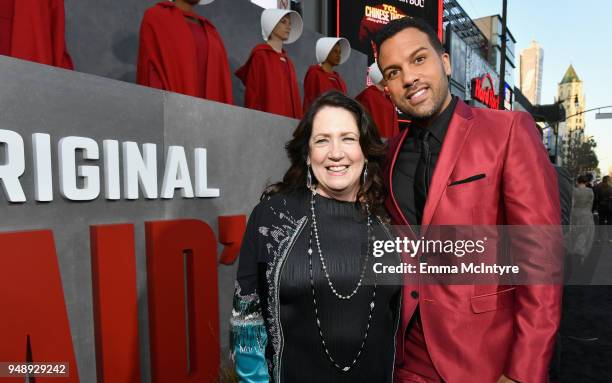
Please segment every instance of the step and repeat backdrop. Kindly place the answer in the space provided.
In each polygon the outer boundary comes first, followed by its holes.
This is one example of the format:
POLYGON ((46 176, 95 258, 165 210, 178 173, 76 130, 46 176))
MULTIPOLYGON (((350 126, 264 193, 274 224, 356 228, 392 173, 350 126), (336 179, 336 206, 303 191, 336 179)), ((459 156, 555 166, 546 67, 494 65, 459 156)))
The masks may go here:
POLYGON ((234 283, 237 253, 247 218, 266 184, 281 178, 288 164, 283 146, 297 124, 295 120, 146 88, 115 80, 40 65, 0 56, 0 265, 0 362, 32 360, 68 364, 70 382, 156 382, 207 381, 217 376, 220 362, 227 359, 228 327, 234 283))

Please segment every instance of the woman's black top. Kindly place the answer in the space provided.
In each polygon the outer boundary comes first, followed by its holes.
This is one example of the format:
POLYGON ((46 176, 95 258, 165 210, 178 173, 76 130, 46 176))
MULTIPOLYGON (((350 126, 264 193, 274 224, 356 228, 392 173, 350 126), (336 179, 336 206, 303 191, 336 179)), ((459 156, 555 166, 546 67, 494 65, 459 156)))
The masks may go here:
POLYGON ((326 346, 332 357, 341 367, 350 366, 361 346, 367 325, 374 288, 372 246, 368 250, 366 218, 355 203, 337 201, 316 195, 315 201, 317 225, 321 249, 331 281, 339 294, 348 295, 357 286, 366 254, 368 258, 365 278, 357 293, 349 300, 340 299, 333 294, 322 268, 310 218, 308 225, 297 240, 290 253, 283 270, 280 285, 280 315, 285 344, 282 361, 284 382, 391 382, 393 361, 395 349, 394 335, 399 285, 390 285, 383 275, 377 278, 381 284, 376 285, 375 305, 366 342, 361 355, 355 365, 345 372, 334 366, 325 353, 316 322, 310 279, 309 260, 309 238, 312 234, 312 265, 318 314, 326 346))
MULTIPOLYGON (((401 276, 396 274, 374 274, 373 264, 396 265, 400 262, 398 254, 387 254, 381 258, 374 258, 372 244, 368 249, 367 221, 358 204, 315 196, 316 217, 321 249, 331 281, 341 295, 349 295, 358 283, 364 262, 367 257, 366 272, 358 291, 350 300, 339 299, 332 291, 323 271, 313 231, 310 204, 310 192, 305 192, 288 195, 277 194, 262 200, 251 214, 241 249, 231 324, 230 349, 236 363, 236 371, 246 381, 260 382, 266 374, 274 383, 325 382, 392 382, 395 350, 395 336, 399 322, 401 295, 401 276), (315 316, 315 307, 311 286, 309 257, 312 259, 313 277, 319 319, 327 350, 340 367, 350 366, 349 371, 342 371, 329 360, 322 342, 315 316), (375 286, 374 307, 366 341, 362 347, 375 286), (352 363, 361 348, 362 352, 355 365, 352 363), (312 254, 307 253, 312 236, 312 254)), ((372 240, 393 240, 388 228, 377 217, 372 217, 372 240)))

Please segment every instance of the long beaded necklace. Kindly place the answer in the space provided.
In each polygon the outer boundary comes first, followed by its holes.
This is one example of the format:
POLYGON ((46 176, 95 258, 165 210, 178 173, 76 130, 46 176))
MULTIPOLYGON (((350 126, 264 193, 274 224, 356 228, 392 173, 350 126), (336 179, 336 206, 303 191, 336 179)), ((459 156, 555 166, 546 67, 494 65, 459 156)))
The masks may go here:
POLYGON ((371 216, 368 205, 366 203, 367 219, 367 245, 368 245, 359 279, 355 287, 352 292, 346 295, 340 294, 336 289, 333 284, 330 276, 321 250, 315 211, 315 198, 316 190, 313 190, 311 197, 311 215, 312 221, 311 230, 309 238, 309 246, 308 253, 310 257, 313 251, 312 248, 312 236, 313 230, 319 256, 326 279, 334 295, 340 299, 347 300, 351 299, 357 292, 361 286, 366 269, 369 257, 368 256, 370 250, 371 222, 371 216))
POLYGON ((349 295, 343 295, 338 293, 334 286, 328 273, 324 258, 321 250, 316 221, 315 206, 315 199, 316 191, 313 189, 311 197, 311 211, 312 223, 309 238, 309 247, 308 251, 309 259, 309 263, 310 281, 316 321, 319 334, 322 346, 327 357, 336 368, 343 372, 347 372, 354 367, 365 349, 365 345, 368 335, 375 306, 376 290, 377 284, 375 279, 372 294, 371 301, 369 305, 368 319, 364 335, 361 344, 350 365, 342 366, 333 358, 327 346, 319 318, 314 281, 312 259, 312 244, 313 232, 315 238, 320 259, 325 276, 332 291, 337 298, 344 300, 349 300, 356 294, 362 283, 368 261, 371 241, 371 216, 368 205, 366 203, 367 219, 367 250, 364 259, 364 265, 357 285, 349 295))

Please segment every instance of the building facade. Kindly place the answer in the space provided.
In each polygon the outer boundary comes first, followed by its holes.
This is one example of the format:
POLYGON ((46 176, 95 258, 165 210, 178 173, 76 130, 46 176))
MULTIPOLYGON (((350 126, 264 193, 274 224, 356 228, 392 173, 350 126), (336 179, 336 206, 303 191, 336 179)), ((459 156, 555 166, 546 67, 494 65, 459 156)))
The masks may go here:
POLYGON ((578 76, 573 66, 571 63, 558 86, 557 99, 564 107, 566 114, 566 120, 560 125, 560 133, 566 140, 575 137, 584 138, 585 121, 582 113, 585 109, 585 96, 583 92, 583 83, 578 76))
POLYGON ((541 104, 541 93, 543 70, 543 65, 544 51, 534 39, 529 47, 523 50, 520 55, 520 89, 524 96, 533 104, 541 104))
MULTIPOLYGON (((451 57, 452 74, 450 83, 452 93, 474 106, 496 109, 499 102, 499 86, 501 66, 501 18, 497 15, 472 20, 463 9, 457 0, 444 0, 445 45, 451 57)), ((509 29, 507 35, 505 91, 503 96, 505 109, 513 110, 514 78, 514 46, 515 40, 509 29)))
POLYGON ((585 96, 583 92, 583 83, 578 76, 572 64, 570 64, 558 86, 556 101, 561 104, 565 111, 566 119, 560 123, 558 131, 559 135, 561 155, 560 163, 565 164, 570 156, 570 152, 578 145, 585 141, 585 117, 583 113, 585 109, 585 96))
POLYGON ((501 73, 501 63, 504 58, 506 62, 505 69, 505 100, 504 104, 506 109, 512 109, 514 86, 514 70, 516 66, 515 51, 516 40, 512 34, 509 28, 507 28, 506 43, 506 52, 502 52, 502 19, 500 15, 492 15, 474 19, 474 22, 482 32, 489 42, 487 59, 492 66, 496 69, 497 73, 501 73))

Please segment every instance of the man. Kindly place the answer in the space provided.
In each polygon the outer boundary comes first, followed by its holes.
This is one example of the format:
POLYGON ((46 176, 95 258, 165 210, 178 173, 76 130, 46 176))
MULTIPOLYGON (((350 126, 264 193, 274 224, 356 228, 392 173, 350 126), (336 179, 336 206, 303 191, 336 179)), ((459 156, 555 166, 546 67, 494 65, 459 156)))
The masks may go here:
POLYGON ((166 1, 158 3, 147 10, 141 23, 137 82, 143 85, 225 103, 233 104, 230 73, 227 55, 223 42, 215 27, 207 20, 194 12, 193 7, 199 3, 208 4, 214 0, 177 0, 174 2, 166 1))
POLYGON ((602 178, 602 181, 594 188, 595 196, 600 225, 612 225, 612 188, 610 184, 610 176, 607 175, 602 178))
MULTIPOLYGON (((450 61, 432 28, 420 19, 404 18, 390 22, 378 35, 379 64, 392 100, 401 111, 411 116, 411 127, 389 141, 388 161, 385 173, 390 191, 386 205, 395 224, 428 226, 433 225, 560 225, 560 207, 556 175, 528 114, 473 108, 451 95, 449 89, 450 61)), ((396 382, 545 382, 560 317, 561 289, 558 285, 437 285, 409 282, 404 288, 401 326, 398 334, 396 382)), ((537 257, 533 257, 533 265, 557 276, 561 273, 560 263, 545 264, 537 257)), ((554 241, 542 243, 533 240, 530 244, 540 254, 558 250, 554 241)))
POLYGON ((70 56, 67 51, 65 40, 64 0, 0 0, 0 55, 5 55, 21 59, 68 69, 73 69, 73 64, 70 56))
POLYGON ((369 112, 377 127, 380 136, 384 138, 390 138, 399 133, 397 112, 389 97, 386 93, 384 87, 384 79, 376 61, 369 68, 368 75, 373 84, 362 91, 355 99, 363 105, 369 112))

